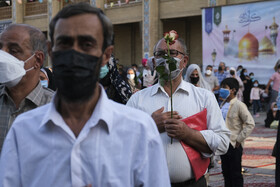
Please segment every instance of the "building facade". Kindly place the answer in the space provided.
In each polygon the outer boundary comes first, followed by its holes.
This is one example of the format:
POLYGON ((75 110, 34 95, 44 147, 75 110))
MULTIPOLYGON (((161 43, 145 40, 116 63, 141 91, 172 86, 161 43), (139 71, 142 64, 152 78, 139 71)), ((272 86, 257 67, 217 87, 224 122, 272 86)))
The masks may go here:
POLYGON ((171 30, 176 30, 181 38, 186 41, 190 63, 202 64, 202 32, 201 9, 202 7, 231 5, 243 3, 258 2, 255 0, 39 0, 11 0, 5 5, 0 7, 0 32, 8 25, 12 23, 25 23, 36 27, 42 30, 48 36, 48 25, 52 17, 61 9, 68 4, 80 2, 87 2, 102 9, 111 20, 114 26, 115 38, 115 46, 114 55, 119 59, 119 63, 129 67, 132 63, 141 64, 141 58, 152 56, 153 48, 156 43, 162 36, 164 32, 171 30))

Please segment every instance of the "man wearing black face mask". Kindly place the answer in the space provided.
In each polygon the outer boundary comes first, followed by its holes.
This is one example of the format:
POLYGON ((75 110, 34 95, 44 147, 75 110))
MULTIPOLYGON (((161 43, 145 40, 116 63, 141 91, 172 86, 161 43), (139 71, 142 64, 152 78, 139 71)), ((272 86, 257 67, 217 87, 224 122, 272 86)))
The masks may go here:
POLYGON ((50 55, 52 59, 54 75, 57 85, 57 92, 51 103, 18 117, 6 139, 0 161, 0 186, 101 186, 170 186, 167 167, 161 140, 155 124, 151 117, 145 113, 119 104, 108 99, 104 89, 98 82, 101 67, 108 62, 113 49, 112 42, 113 28, 111 23, 101 10, 86 3, 67 5, 55 16, 50 24, 51 51, 50 55))

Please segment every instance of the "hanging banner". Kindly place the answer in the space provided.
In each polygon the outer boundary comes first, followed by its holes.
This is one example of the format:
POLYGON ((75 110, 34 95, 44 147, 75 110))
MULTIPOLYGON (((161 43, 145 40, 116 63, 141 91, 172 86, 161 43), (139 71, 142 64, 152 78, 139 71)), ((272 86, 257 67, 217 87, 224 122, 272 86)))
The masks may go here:
POLYGON ((221 22, 222 17, 221 14, 222 16, 221 11, 221 7, 215 7, 214 10, 214 23, 218 26, 221 22))
POLYGON ((212 32, 213 18, 212 19, 213 12, 212 8, 208 8, 206 9, 205 10, 205 31, 209 34, 212 32))
POLYGON ((221 7, 220 9, 214 8, 214 24, 210 26, 207 25, 210 24, 212 8, 207 8, 202 10, 202 23, 203 51, 203 67, 204 71, 207 65, 214 65, 214 69, 217 69, 220 62, 225 62, 226 66, 237 68, 238 64, 246 68, 248 73, 253 72, 257 80, 262 84, 266 84, 271 76, 274 72, 274 67, 278 59, 280 59, 280 38, 279 34, 280 16, 280 1, 268 1, 264 2, 260 2, 221 7))

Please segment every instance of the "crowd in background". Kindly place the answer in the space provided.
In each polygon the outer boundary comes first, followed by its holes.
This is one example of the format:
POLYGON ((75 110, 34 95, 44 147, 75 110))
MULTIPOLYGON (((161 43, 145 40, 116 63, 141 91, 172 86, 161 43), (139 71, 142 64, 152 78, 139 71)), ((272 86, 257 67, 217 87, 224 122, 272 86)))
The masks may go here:
MULTIPOLYGON (((275 68, 275 72, 268 81, 267 85, 259 84, 259 81, 255 77, 253 72, 248 73, 247 69, 240 65, 237 67, 228 67, 225 62, 220 62, 218 68, 208 65, 203 72, 197 64, 190 64, 187 68, 185 75, 182 76, 184 80, 198 87, 204 88, 214 93, 217 100, 220 104, 219 95, 220 83, 226 78, 231 77, 235 78, 239 84, 239 89, 236 97, 241 101, 245 103, 248 109, 251 107, 253 112, 254 117, 259 117, 259 111, 267 111, 267 118, 265 121, 265 126, 270 128, 271 121, 268 125, 269 119, 276 118, 271 116, 273 110, 276 110, 276 99, 277 99, 280 82, 280 67, 279 62, 276 63, 275 68)), ((158 82, 158 76, 154 67, 153 57, 146 59, 144 58, 139 65, 133 64, 130 66, 123 66, 120 61, 113 56, 107 66, 105 66, 106 70, 102 72, 104 76, 100 78, 100 82, 105 89, 110 99, 120 103, 125 104, 131 96, 133 94, 138 91, 151 86, 158 82)), ((56 88, 51 68, 42 67, 40 75, 41 85, 55 91, 56 88)))

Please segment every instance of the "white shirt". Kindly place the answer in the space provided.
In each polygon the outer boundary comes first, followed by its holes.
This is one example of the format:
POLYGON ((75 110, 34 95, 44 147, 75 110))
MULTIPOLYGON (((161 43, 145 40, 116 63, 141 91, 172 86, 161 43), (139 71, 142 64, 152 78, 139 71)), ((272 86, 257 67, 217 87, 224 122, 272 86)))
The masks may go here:
POLYGON ((26 187, 62 186, 69 187, 81 187, 90 184, 94 187, 103 187, 112 186, 116 187, 133 186, 170 186, 170 183, 166 161, 162 144, 158 131, 152 118, 143 112, 116 103, 108 99, 103 88, 102 89, 101 96, 90 118, 87 122, 77 138, 67 125, 55 107, 56 97, 51 103, 21 115, 16 119, 5 141, 1 156, 0 167, 0 186, 11 187, 21 186, 26 187))
MULTIPOLYGON (((213 93, 205 89, 196 87, 182 80, 180 84, 173 95, 173 110, 176 111, 184 118, 191 116, 201 111, 205 108, 207 108, 207 124, 208 130, 200 131, 212 151, 217 155, 226 154, 229 144, 229 138, 230 132, 226 127, 219 107, 213 93)), ((194 178, 193 172, 190 165, 188 158, 179 141, 173 138, 173 144, 170 143, 170 138, 168 137, 166 132, 160 134, 164 145, 171 182, 182 182, 194 178)), ((164 106, 164 112, 171 110, 171 103, 170 98, 161 85, 157 84, 153 86, 137 92, 129 99, 127 105, 144 111, 151 115, 155 111, 164 106)), ((211 157, 211 154, 201 153, 206 157, 211 157)))
POLYGON ((222 107, 221 109, 224 120, 226 120, 226 117, 229 109, 230 103, 229 102, 225 102, 222 107))

